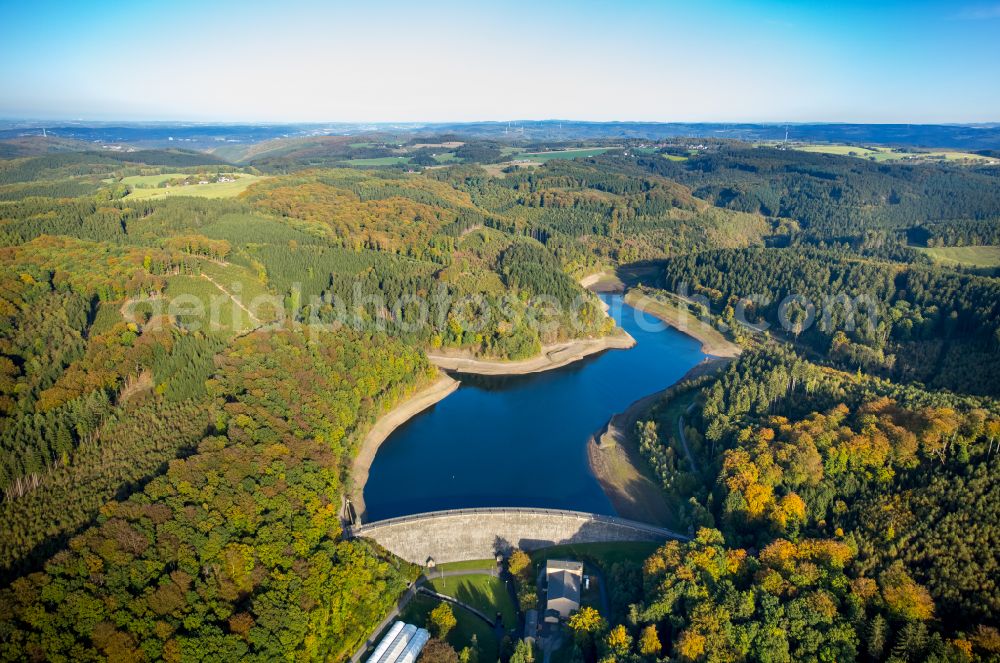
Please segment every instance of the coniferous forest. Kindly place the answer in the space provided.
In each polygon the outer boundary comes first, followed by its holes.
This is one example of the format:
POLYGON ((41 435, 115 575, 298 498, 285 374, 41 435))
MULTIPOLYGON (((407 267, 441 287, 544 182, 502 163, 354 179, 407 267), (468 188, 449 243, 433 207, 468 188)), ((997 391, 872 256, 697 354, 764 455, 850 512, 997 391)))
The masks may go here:
MULTIPOLYGON (((573 661, 996 661, 1000 655, 1000 275, 997 267, 936 260, 938 247, 980 249, 1000 244, 1000 167, 983 162, 881 161, 730 140, 598 138, 592 155, 533 161, 528 157, 580 145, 510 138, 504 143, 460 135, 407 137, 374 133, 365 136, 277 139, 240 154, 156 148, 112 152, 81 141, 10 140, 0 146, 0 661, 203 661, 348 660, 422 571, 369 541, 346 537, 342 519, 359 445, 379 417, 437 379, 428 352, 499 362, 537 357, 547 346, 617 333, 582 278, 605 271, 698 315, 742 350, 720 371, 682 382, 638 422, 641 454, 691 542, 668 542, 635 568, 616 571, 611 620, 589 626, 572 652, 573 661), (690 403, 683 450, 670 402, 690 403)), ((479 651, 462 663, 491 663, 497 652, 479 651)), ((524 650, 511 647, 499 657, 526 663, 524 650)))

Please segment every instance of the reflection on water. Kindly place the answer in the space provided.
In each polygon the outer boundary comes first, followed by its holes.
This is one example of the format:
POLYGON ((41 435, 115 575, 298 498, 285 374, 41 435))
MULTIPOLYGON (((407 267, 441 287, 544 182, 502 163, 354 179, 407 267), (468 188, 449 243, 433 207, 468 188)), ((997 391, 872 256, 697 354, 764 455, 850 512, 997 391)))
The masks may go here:
POLYGON ((487 506, 527 506, 561 508, 612 514, 613 509, 588 467, 585 441, 611 417, 637 399, 671 384, 704 358, 699 343, 625 304, 619 295, 603 295, 618 323, 636 339, 637 345, 629 350, 611 350, 556 370, 538 374, 495 377, 460 375, 462 386, 444 400, 400 427, 382 444, 374 460, 364 492, 368 521, 439 509, 487 506))

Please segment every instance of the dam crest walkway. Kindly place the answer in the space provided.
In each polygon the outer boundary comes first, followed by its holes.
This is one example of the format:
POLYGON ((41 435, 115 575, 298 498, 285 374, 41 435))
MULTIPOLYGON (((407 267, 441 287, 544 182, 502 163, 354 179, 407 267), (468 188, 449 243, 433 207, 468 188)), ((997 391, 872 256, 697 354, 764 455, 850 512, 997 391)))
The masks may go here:
POLYGON ((499 553, 505 554, 515 548, 530 551, 563 544, 643 541, 662 542, 670 539, 689 540, 688 536, 654 525, 607 515, 558 509, 511 507, 493 507, 444 510, 404 516, 350 526, 347 531, 349 536, 371 539, 396 555, 412 563, 426 565, 429 560, 439 563, 492 558, 499 553))

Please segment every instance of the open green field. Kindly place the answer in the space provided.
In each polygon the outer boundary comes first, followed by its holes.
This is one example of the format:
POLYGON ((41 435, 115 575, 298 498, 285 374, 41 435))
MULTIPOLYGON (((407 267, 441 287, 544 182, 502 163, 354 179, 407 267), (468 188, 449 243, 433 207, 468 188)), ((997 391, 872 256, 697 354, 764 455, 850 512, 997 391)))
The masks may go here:
MULTIPOLYGON (((457 606, 451 606, 457 622, 456 627, 449 633, 446 639, 448 643, 458 651, 465 647, 470 645, 473 634, 477 639, 481 661, 495 661, 499 652, 499 644, 493 631, 489 625, 471 613, 457 606)), ((426 628, 428 624, 430 612, 442 602, 438 599, 424 595, 418 593, 400 614, 400 619, 407 623, 426 628)))
POLYGON ((151 188, 159 186, 162 183, 172 179, 187 177, 191 173, 160 173, 162 174, 129 176, 122 178, 121 183, 135 187, 151 188))
POLYGON ((382 166, 400 164, 406 164, 410 162, 410 157, 404 156, 393 156, 389 157, 368 158, 347 160, 339 162, 346 165, 367 166, 382 166))
MULTIPOLYGON (((151 188, 134 188, 126 199, 160 199, 169 197, 186 196, 209 198, 228 198, 237 196, 255 182, 264 178, 258 176, 246 174, 235 174, 237 179, 232 182, 225 182, 206 184, 195 184, 184 186, 165 188, 157 188, 158 183, 173 178, 187 176, 183 174, 166 174, 151 176, 138 176, 152 183, 144 185, 151 188)), ((126 183, 133 178, 124 178, 126 183)))
POLYGON ((931 259, 942 264, 989 268, 1000 267, 1000 246, 963 246, 959 247, 938 247, 932 248, 914 247, 931 257, 931 259))
POLYGON ((911 161, 949 161, 974 163, 978 164, 994 162, 997 160, 972 153, 949 150, 934 150, 923 152, 909 152, 899 151, 886 147, 863 147, 850 145, 832 144, 812 144, 808 145, 794 145, 793 149, 809 152, 831 154, 871 159, 881 162, 906 160, 911 161))
POLYGON ((194 306, 184 305, 183 310, 189 310, 190 314, 178 316, 180 323, 187 325, 197 324, 202 331, 227 337, 253 329, 262 322, 273 320, 276 313, 271 305, 260 298, 269 295, 268 291, 248 269, 234 264, 222 265, 205 260, 201 265, 201 274, 180 274, 169 278, 165 292, 164 313, 167 303, 182 295, 193 303, 200 303, 204 310, 196 311, 194 306), (257 319, 252 318, 243 306, 247 307, 257 319), (219 285, 227 291, 220 290, 219 285))
POLYGON ((442 571, 465 570, 491 570, 497 567, 495 559, 484 559, 482 560, 470 560, 446 563, 438 564, 435 568, 442 571))
POLYGON ((543 152, 524 152, 512 155, 511 159, 523 159, 543 163, 555 159, 572 159, 584 157, 590 157, 602 154, 613 148, 582 148, 577 149, 543 152))
POLYGON ((652 542, 608 542, 606 543, 569 544, 548 547, 530 554, 532 559, 536 564, 542 564, 549 559, 572 559, 581 560, 594 565, 608 572, 614 564, 626 561, 642 564, 649 556, 659 548, 660 544, 652 542))
POLYGON ((516 614, 515 607, 508 593, 504 581, 497 577, 485 573, 480 575, 470 575, 447 578, 434 578, 429 580, 428 584, 434 591, 453 597, 478 609, 491 618, 498 612, 502 615, 503 622, 506 628, 510 628, 516 624, 516 614))
POLYGON ((877 158, 885 158, 892 153, 890 149, 886 148, 868 148, 850 145, 838 145, 832 144, 828 145, 819 144, 815 145, 807 145, 795 146, 794 149, 807 152, 831 154, 846 156, 855 156, 867 158, 874 156, 877 158))

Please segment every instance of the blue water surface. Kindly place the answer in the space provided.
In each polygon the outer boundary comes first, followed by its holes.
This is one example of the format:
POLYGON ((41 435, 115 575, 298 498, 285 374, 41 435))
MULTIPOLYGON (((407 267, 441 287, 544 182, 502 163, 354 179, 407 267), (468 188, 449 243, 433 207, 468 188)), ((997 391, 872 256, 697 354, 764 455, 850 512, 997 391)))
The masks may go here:
POLYGON ((698 341, 623 303, 621 295, 602 295, 619 325, 636 338, 637 346, 627 350, 610 350, 560 369, 532 375, 493 377, 456 375, 463 383, 457 391, 397 429, 378 450, 365 487, 366 521, 450 508, 497 506, 522 506, 570 509, 614 515, 614 510, 589 468, 585 442, 613 416, 639 398, 671 385, 705 357, 698 341))

